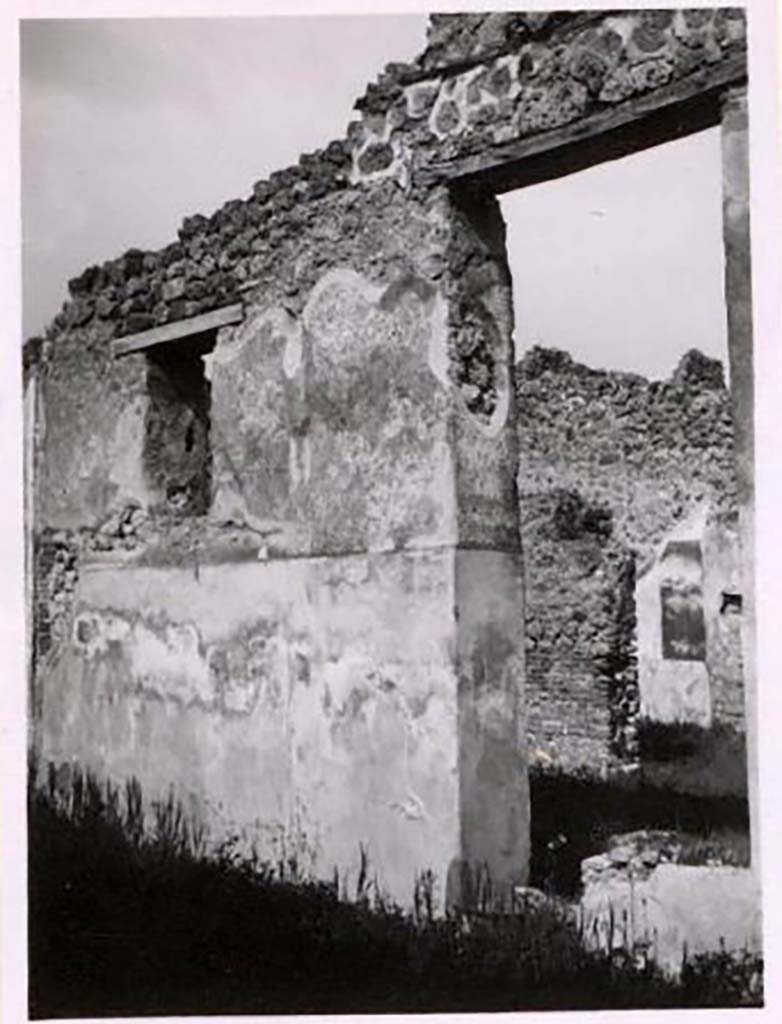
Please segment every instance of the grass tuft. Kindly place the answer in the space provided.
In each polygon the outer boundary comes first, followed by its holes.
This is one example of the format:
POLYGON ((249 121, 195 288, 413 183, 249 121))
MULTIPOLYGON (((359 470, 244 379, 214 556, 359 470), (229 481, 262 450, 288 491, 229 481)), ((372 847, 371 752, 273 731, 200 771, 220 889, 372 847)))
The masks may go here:
POLYGON ((436 877, 422 870, 415 883, 411 913, 393 904, 381 891, 364 848, 355 892, 347 899, 338 871, 328 883, 305 877, 296 861, 271 864, 239 853, 231 842, 207 856, 203 834, 172 794, 147 810, 139 784, 133 779, 121 790, 77 769, 65 773, 49 768, 46 785, 31 788, 29 802, 29 865, 30 1013, 35 1018, 210 1014, 380 1013, 760 1005, 763 962, 756 956, 691 959, 678 982, 665 977, 635 950, 609 954, 588 949, 574 914, 565 902, 551 898, 525 902, 512 913, 492 913, 487 890, 486 909, 474 914, 440 914, 435 902, 436 877))
POLYGON ((645 830, 675 831, 679 841, 681 862, 695 864, 716 860, 736 866, 747 866, 749 862, 749 812, 746 798, 733 795, 712 796, 683 793, 642 781, 620 778, 604 780, 585 774, 578 775, 555 769, 531 768, 529 773, 531 808, 531 885, 566 898, 574 898, 580 891, 582 860, 607 850, 613 836, 645 830))

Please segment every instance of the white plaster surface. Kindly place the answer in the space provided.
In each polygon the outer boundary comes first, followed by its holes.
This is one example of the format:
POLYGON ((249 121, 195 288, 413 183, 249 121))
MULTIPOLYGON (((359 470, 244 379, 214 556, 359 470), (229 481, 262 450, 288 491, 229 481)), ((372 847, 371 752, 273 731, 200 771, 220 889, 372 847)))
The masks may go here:
POLYGON ((614 871, 586 886, 581 903, 587 940, 602 948, 632 947, 635 943, 644 945, 653 959, 669 973, 680 971, 685 950, 688 957, 706 952, 760 950, 762 941, 761 905, 758 884, 748 868, 660 864, 645 878, 634 878, 614 871))

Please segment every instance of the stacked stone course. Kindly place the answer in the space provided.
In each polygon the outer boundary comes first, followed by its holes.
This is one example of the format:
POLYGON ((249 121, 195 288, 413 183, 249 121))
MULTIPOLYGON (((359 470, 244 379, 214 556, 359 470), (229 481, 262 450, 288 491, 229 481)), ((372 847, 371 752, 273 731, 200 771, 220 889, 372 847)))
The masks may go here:
POLYGON ((345 143, 336 140, 319 152, 303 155, 297 165, 273 173, 270 178, 256 182, 249 200, 230 200, 208 218, 199 214, 184 218, 177 241, 154 253, 131 248, 119 259, 89 268, 68 283, 71 300, 54 321, 54 328, 82 327, 94 317, 111 323, 115 336, 139 332, 161 324, 193 316, 239 300, 243 286, 268 269, 273 253, 286 235, 302 228, 301 219, 288 213, 348 185, 349 154, 345 143))

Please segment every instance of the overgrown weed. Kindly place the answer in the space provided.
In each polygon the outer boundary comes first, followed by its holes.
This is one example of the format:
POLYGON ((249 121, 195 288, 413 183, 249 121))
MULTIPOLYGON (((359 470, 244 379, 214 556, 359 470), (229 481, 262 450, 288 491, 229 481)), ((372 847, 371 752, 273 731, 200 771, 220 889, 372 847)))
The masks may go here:
POLYGON ((613 836, 644 830, 674 831, 681 841, 683 863, 703 863, 716 860, 738 866, 749 864, 749 811, 746 797, 697 795, 622 777, 601 779, 588 774, 534 766, 529 771, 531 810, 531 885, 570 899, 578 895, 581 882, 581 864, 584 859, 605 851, 613 836))
POLYGON ((493 892, 488 872, 481 877, 475 910, 446 914, 436 905, 437 878, 425 869, 415 881, 411 913, 400 908, 383 892, 363 845, 355 888, 349 893, 337 870, 326 883, 305 876, 294 857, 266 863, 253 851, 242 853, 234 839, 207 856, 203 834, 172 794, 147 810, 139 784, 131 779, 122 790, 74 768, 66 773, 49 770, 46 784, 31 788, 29 817, 30 1005, 33 1017, 147 1015, 465 1011, 758 1005, 763 962, 757 957, 692 959, 678 981, 666 978, 648 961, 639 962, 633 951, 607 954, 590 948, 571 909, 559 899, 520 900, 510 913, 492 910, 493 892))

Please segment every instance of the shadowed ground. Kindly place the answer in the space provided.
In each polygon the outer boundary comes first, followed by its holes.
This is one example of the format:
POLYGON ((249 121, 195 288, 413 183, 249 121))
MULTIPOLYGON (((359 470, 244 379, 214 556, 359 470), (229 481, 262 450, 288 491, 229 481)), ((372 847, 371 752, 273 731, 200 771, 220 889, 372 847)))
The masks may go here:
POLYGON ((237 857, 227 845, 211 858, 204 855, 203 839, 173 800, 150 808, 146 820, 140 788, 131 783, 122 795, 76 773, 64 793, 51 775, 50 785, 32 794, 30 802, 30 1011, 34 1018, 178 1014, 395 1012, 757 1005, 761 998, 762 961, 721 955, 695 960, 676 982, 664 979, 651 965, 638 962, 629 951, 612 957, 587 951, 565 904, 549 897, 505 916, 493 914, 487 905, 468 917, 439 917, 431 899, 432 877, 422 874, 415 888, 413 913, 404 913, 383 899, 365 859, 354 892, 347 894, 338 877, 330 885, 301 879, 295 862, 266 865, 237 857))

